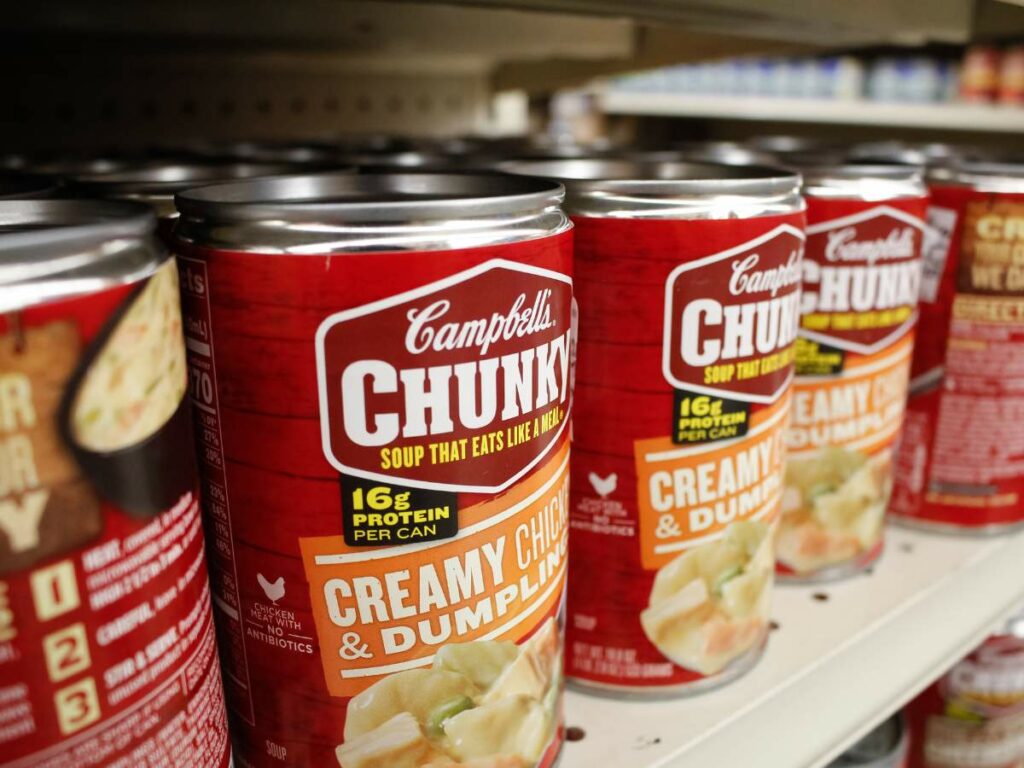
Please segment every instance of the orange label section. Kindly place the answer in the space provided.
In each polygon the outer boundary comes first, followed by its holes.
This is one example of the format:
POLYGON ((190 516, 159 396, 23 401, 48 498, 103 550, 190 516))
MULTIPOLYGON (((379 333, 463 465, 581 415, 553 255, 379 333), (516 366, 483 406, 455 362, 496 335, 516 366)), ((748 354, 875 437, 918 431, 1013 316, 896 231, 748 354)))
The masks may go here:
POLYGON ((341 535, 300 539, 305 572, 308 580, 325 679, 331 695, 350 698, 384 675, 430 664, 434 654, 442 645, 480 640, 520 640, 559 604, 564 589, 568 524, 568 446, 567 442, 534 474, 500 497, 460 510, 458 536, 441 541, 370 549, 347 547, 341 535))
POLYGON ((849 356, 845 369, 839 375, 797 376, 793 385, 791 422, 786 440, 790 458, 809 456, 828 446, 840 446, 871 455, 891 445, 897 437, 903 419, 914 334, 910 333, 885 351, 869 356, 849 356))
POLYGON ((770 407, 758 411, 752 416, 750 429, 746 435, 736 439, 682 448, 667 437, 634 441, 642 564, 646 570, 657 570, 684 551, 716 538, 731 524, 740 520, 762 520, 767 523, 774 521, 780 510, 784 453, 784 434, 791 400, 788 394, 770 407))

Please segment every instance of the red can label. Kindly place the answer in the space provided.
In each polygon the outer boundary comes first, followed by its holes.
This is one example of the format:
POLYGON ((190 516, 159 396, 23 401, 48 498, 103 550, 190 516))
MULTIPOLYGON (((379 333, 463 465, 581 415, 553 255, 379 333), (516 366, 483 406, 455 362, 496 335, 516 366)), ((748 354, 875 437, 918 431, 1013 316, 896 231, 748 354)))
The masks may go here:
POLYGON ((788 385, 793 371, 787 353, 794 341, 798 322, 800 263, 804 233, 789 225, 781 225, 767 234, 729 250, 676 267, 666 282, 664 346, 663 353, 665 378, 674 388, 747 402, 774 403, 788 385), (779 264, 778 254, 789 255, 779 264))
POLYGON ((803 269, 802 317, 797 352, 792 415, 787 437, 786 495, 776 550, 780 573, 810 576, 830 568, 863 566, 881 552, 884 515, 892 490, 892 449, 902 426, 920 283, 920 259, 927 197, 907 198, 879 204, 858 200, 809 198, 808 203, 808 237, 803 269))
POLYGON ((568 449, 574 351, 570 233, 515 244, 444 252, 353 253, 330 256, 284 256, 187 249, 183 262, 187 329, 208 516, 213 537, 214 589, 238 765, 338 765, 342 768, 481 765, 551 766, 560 744, 562 616, 568 525, 568 449))
POLYGON ((185 359, 175 265, 170 262, 147 281, 0 316, 0 763, 6 768, 171 765, 224 768, 230 756, 210 604, 187 403, 185 359))
POLYGON ((1024 445, 1017 425, 1024 411, 1024 270, 1021 266, 1024 252, 1024 195, 980 193, 964 187, 936 186, 928 212, 932 235, 921 302, 920 338, 927 341, 915 350, 906 420, 898 458, 898 468, 891 510, 896 515, 926 523, 978 529, 1024 522, 1024 445))
POLYGON ((740 220, 650 221, 583 218, 577 220, 577 292, 581 307, 572 493, 573 561, 569 590, 568 671, 579 679, 605 687, 648 688, 685 686, 740 671, 758 653, 767 629, 774 557, 771 539, 782 496, 783 439, 799 316, 800 260, 803 248, 803 213, 740 220))

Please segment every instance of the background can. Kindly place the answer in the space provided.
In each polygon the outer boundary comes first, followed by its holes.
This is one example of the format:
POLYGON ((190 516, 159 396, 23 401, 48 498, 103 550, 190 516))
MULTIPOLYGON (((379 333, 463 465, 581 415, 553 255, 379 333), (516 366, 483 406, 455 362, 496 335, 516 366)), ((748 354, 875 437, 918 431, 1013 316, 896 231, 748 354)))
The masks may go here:
POLYGON ((846 163, 803 167, 808 236, 803 266, 802 320, 797 350, 792 415, 787 437, 786 491, 777 545, 779 577, 797 580, 818 580, 843 576, 864 568, 880 554, 883 544, 885 514, 893 484, 894 448, 902 423, 913 346, 927 193, 919 166, 846 163))
POLYGON ((910 728, 912 745, 909 764, 913 768, 1015 768, 1024 762, 1024 632, 1024 614, 1019 614, 947 671, 907 706, 906 713, 910 728))
POLYGON ((188 189, 241 179, 280 175, 295 171, 296 165, 285 161, 205 160, 178 160, 148 160, 131 163, 126 161, 114 167, 69 174, 62 179, 69 194, 84 197, 129 200, 145 203, 154 209, 158 218, 158 234, 169 243, 178 214, 174 202, 174 195, 188 189))
POLYGON ((185 358, 176 267, 153 237, 155 221, 146 207, 127 203, 40 200, 0 202, 0 502, 0 689, 3 693, 0 762, 6 768, 158 764, 224 768, 230 759, 206 569, 186 389, 185 358))
POLYGON ((563 192, 557 184, 495 175, 327 175, 254 180, 196 190, 178 196, 186 329, 207 518, 213 544, 211 566, 237 765, 322 765, 367 768, 492 758, 548 768, 561 744, 561 624, 567 551, 568 453, 573 343, 571 226, 559 207, 563 192))
POLYGON ((1024 398, 1020 396, 1024 363, 1024 318, 1021 313, 1024 285, 1019 261, 1024 257, 1024 228, 1018 224, 1024 216, 1024 166, 1018 164, 957 163, 930 174, 929 237, 925 250, 918 335, 921 341, 914 354, 908 406, 899 455, 891 512, 903 523, 937 529, 994 533, 1024 523, 1024 446, 1021 442, 1020 418, 1024 415, 1024 398))
POLYGON ((687 163, 645 165, 619 159, 509 164, 508 170, 560 179, 567 187, 567 208, 576 226, 576 291, 581 311, 574 428, 567 674, 581 686, 645 695, 705 689, 741 674, 758 659, 767 633, 774 565, 772 535, 782 496, 783 432, 788 410, 794 344, 799 318, 798 294, 805 218, 796 172, 687 163), (729 335, 721 329, 746 315, 749 332, 729 335))
POLYGON ((902 715, 898 714, 888 718, 830 764, 827 768, 908 768, 909 744, 908 730, 902 715))

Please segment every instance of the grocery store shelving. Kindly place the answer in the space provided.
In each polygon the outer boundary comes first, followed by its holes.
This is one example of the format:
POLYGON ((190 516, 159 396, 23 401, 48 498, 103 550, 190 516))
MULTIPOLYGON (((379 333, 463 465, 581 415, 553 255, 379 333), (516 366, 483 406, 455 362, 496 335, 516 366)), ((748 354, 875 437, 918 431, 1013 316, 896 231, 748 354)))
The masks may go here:
POLYGON ((618 114, 823 124, 836 124, 1009 133, 1024 132, 1024 109, 1010 106, 962 104, 902 104, 848 100, 820 100, 766 97, 736 97, 630 92, 610 90, 601 94, 602 107, 607 113, 618 114))
POLYGON ((998 539, 960 538, 893 529, 889 532, 885 554, 869 574, 825 585, 778 587, 773 616, 778 628, 772 632, 764 658, 747 676, 717 691, 681 700, 646 702, 614 700, 570 692, 567 698, 567 722, 583 730, 583 738, 565 746, 562 768, 620 767, 625 768, 723 768, 745 766, 760 768, 820 768, 917 693, 1003 621, 1024 599, 1024 532, 998 539))

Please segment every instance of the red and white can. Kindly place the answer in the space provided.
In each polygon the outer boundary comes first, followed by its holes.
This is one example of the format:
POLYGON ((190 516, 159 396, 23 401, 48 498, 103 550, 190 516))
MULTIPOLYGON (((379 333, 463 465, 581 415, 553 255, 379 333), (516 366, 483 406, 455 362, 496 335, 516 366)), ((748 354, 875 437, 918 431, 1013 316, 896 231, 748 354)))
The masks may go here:
POLYGON ((792 413, 787 438, 786 490, 777 544, 778 574, 789 580, 814 581, 844 576, 868 566, 882 551, 885 513, 893 485, 893 450, 902 426, 914 337, 927 192, 918 166, 846 163, 802 166, 807 213, 807 241, 803 264, 802 319, 797 351, 792 413))
POLYGON ((230 753, 206 568, 186 387, 187 379, 176 267, 154 239, 155 219, 145 207, 127 202, 0 200, 0 759, 3 768, 112 767, 167 765, 226 768, 230 753))
POLYGON ((552 766, 562 742, 562 606, 566 569, 573 334, 571 225, 559 207, 564 192, 554 183, 492 175, 327 175, 252 180, 194 190, 177 196, 186 329, 216 607, 237 766, 398 766, 552 766))
POLYGON ((911 730, 910 768, 1019 768, 1024 762, 1024 636, 1021 632, 1021 619, 1017 618, 962 659, 907 706, 906 713, 911 730))
POLYGON ((1024 165, 960 163, 930 173, 929 240, 925 243, 918 333, 921 341, 914 353, 906 418, 899 450, 891 513, 903 523, 927 528, 979 532, 997 532, 1024 523, 1024 450, 1018 418, 1024 411, 1024 273, 1019 265, 1024 254, 1024 165))
POLYGON ((774 563, 772 538, 782 499, 784 441, 799 311, 800 260, 804 241, 804 213, 797 173, 748 167, 678 163, 652 165, 620 160, 511 163, 508 170, 560 179, 567 187, 567 207, 576 225, 576 290, 581 312, 573 439, 572 530, 567 642, 567 674, 583 687, 644 694, 697 690, 717 685, 744 672, 759 658, 768 630, 774 563))

